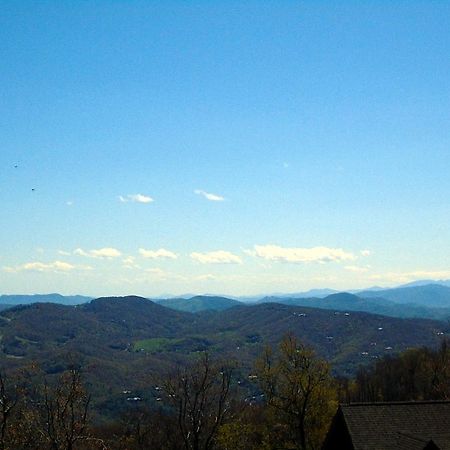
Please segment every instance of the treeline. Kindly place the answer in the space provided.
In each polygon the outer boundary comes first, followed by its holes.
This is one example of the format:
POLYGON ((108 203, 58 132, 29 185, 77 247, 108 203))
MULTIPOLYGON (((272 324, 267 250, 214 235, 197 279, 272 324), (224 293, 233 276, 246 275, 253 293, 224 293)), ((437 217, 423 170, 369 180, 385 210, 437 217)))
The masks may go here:
POLYGON ((425 348, 415 349, 410 349, 396 356, 387 356, 368 367, 360 367, 354 380, 340 380, 340 399, 344 402, 406 401, 419 400, 450 400, 450 341, 445 339, 437 350, 425 348))
POLYGON ((114 421, 101 422, 92 413, 90 392, 83 381, 82 368, 72 361, 59 376, 50 378, 33 366, 22 372, 0 376, 0 450, 24 449, 75 450, 103 449, 116 450, 271 450, 292 449, 311 450, 320 449, 338 402, 361 401, 427 400, 450 399, 450 344, 444 340, 438 350, 420 349, 409 350, 397 356, 386 357, 369 367, 360 368, 354 379, 338 379, 332 377, 328 363, 318 357, 292 335, 287 335, 276 349, 267 348, 255 364, 253 392, 244 396, 239 388, 238 368, 235 363, 215 360, 207 353, 203 353, 189 366, 179 367, 152 383, 157 395, 153 407, 140 402, 130 402, 130 407, 114 421))

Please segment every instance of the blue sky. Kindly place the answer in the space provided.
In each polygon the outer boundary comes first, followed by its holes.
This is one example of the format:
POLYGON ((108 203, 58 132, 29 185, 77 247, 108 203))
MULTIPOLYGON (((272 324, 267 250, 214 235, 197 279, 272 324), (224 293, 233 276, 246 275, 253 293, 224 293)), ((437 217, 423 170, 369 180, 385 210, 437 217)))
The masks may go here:
POLYGON ((450 6, 447 2, 198 1, 180 2, 57 1, 25 2, 5 1, 0 12, 0 202, 2 206, 0 244, 0 293, 62 292, 92 295, 194 293, 251 294, 300 291, 315 287, 353 288, 393 285, 422 278, 450 279, 450 173, 450 36, 448 29, 450 6))

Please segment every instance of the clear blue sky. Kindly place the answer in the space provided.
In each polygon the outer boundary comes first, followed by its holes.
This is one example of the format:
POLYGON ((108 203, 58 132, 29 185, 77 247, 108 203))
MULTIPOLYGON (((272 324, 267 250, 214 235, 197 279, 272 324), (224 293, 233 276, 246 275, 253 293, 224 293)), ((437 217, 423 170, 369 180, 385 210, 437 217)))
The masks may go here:
POLYGON ((62 292, 95 295, 124 294, 202 293, 245 294, 300 291, 314 287, 354 288, 397 284, 423 278, 450 278, 450 58, 450 3, 435 1, 410 2, 232 1, 60 1, 29 2, 3 1, 0 13, 0 293, 62 292))

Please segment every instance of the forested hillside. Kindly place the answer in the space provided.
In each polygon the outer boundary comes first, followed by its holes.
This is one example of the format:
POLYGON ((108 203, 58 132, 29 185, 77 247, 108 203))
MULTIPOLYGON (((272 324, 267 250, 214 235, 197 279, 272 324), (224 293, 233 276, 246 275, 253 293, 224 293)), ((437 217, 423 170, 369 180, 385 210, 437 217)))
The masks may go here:
POLYGON ((208 311, 196 314, 172 310, 140 297, 123 297, 118 298, 100 298, 83 305, 73 306, 40 303, 4 310, 0 316, 0 332, 2 336, 0 359, 4 368, 24 367, 35 360, 48 374, 60 373, 69 354, 76 354, 83 362, 89 382, 96 393, 94 403, 112 411, 123 406, 122 390, 137 390, 148 381, 148 377, 163 373, 178 363, 187 363, 200 352, 206 351, 218 358, 232 359, 238 361, 238 371, 245 380, 252 373, 254 361, 267 345, 277 346, 285 333, 292 333, 302 342, 313 347, 319 355, 330 361, 334 374, 354 374, 360 364, 367 364, 389 354, 403 351, 411 347, 434 347, 449 331, 447 323, 422 319, 400 319, 358 312, 344 312, 269 303, 252 306, 241 306, 218 312, 208 311), (105 386, 105 376, 109 382, 105 386))

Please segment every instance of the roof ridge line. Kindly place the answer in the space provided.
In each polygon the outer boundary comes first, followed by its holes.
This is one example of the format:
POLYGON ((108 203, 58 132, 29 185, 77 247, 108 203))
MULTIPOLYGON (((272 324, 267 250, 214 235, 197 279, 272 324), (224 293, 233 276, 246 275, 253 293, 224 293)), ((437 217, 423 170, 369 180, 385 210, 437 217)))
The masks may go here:
POLYGON ((450 404, 450 400, 407 400, 403 401, 395 401, 365 402, 360 402, 340 403, 339 406, 347 407, 348 406, 372 406, 395 405, 403 405, 408 404, 406 405, 417 404, 450 404))

